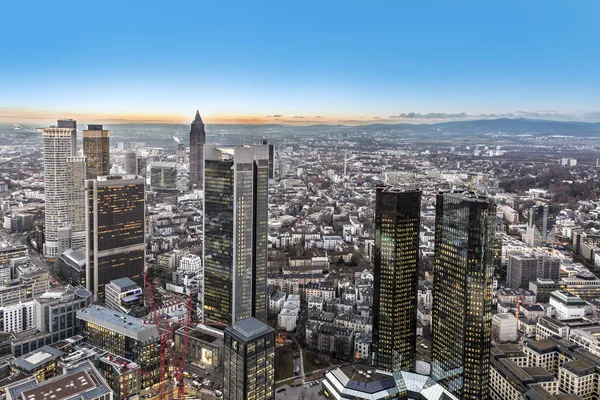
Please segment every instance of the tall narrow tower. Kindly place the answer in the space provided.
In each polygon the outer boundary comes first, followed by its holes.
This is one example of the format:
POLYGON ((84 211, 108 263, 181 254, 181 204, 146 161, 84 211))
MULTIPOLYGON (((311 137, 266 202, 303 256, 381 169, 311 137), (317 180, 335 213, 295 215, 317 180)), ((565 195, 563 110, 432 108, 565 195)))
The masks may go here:
POLYGON ((268 182, 269 153, 268 146, 262 145, 229 147, 205 146, 204 242, 204 319, 228 326, 249 316, 266 323, 267 305, 266 290, 267 286, 268 182))
POLYGON ((204 167, 204 146, 206 142, 206 134, 204 125, 198 110, 195 117, 195 118, 191 125, 190 136, 190 182, 192 189, 203 189, 204 167))
POLYGON ((378 368, 390 372, 400 370, 408 371, 414 369, 416 360, 417 297, 421 189, 405 190, 392 187, 378 187, 376 193, 375 226, 373 330, 373 363, 378 368))
POLYGON ((98 176, 108 175, 110 172, 110 145, 109 141, 110 134, 109 130, 105 130, 102 125, 88 125, 88 129, 83 131, 83 148, 87 166, 86 175, 87 179, 94 179, 98 176))
POLYGON ((445 193, 437 195, 435 231, 435 248, 436 262, 434 270, 433 305, 433 317, 432 377, 448 390, 463 399, 476 400, 488 399, 489 385, 489 368, 491 333, 493 276, 494 262, 494 241, 496 210, 495 205, 489 198, 468 193, 445 193))
MULTIPOLYGON (((63 252, 71 247, 72 229, 77 230, 81 229, 81 219, 76 215, 84 206, 82 194, 84 189, 84 182, 81 175, 82 159, 76 156, 76 143, 77 137, 76 120, 59 120, 57 127, 42 128, 44 141, 44 173, 45 195, 45 231, 44 256, 50 259, 54 259, 63 252)), ((82 245, 82 241, 76 241, 74 248, 82 245)))

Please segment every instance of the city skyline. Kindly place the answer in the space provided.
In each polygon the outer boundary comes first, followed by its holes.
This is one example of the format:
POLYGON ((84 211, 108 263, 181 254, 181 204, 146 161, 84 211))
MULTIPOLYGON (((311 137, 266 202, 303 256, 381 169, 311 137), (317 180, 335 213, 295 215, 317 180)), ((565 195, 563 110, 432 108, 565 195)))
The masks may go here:
POLYGON ((123 121, 189 122, 189 110, 199 109, 207 123, 349 123, 451 120, 496 115, 600 121, 600 83, 596 78, 600 58, 597 20, 600 4, 590 1, 578 2, 576 8, 565 3, 535 1, 526 3, 472 4, 468 7, 440 2, 433 4, 397 4, 384 2, 367 7, 357 3, 306 4, 300 9, 240 3, 232 5, 182 3, 163 9, 120 4, 119 13, 112 13, 113 7, 93 7, 85 5, 60 9, 42 4, 32 10, 16 3, 7 6, 6 15, 27 15, 28 25, 43 26, 47 21, 68 19, 70 23, 55 27, 40 37, 37 29, 21 29, 22 18, 8 18, 0 28, 8 48, 0 56, 0 122, 35 122, 65 116, 92 122, 123 121), (89 24, 91 16, 102 24, 89 24))

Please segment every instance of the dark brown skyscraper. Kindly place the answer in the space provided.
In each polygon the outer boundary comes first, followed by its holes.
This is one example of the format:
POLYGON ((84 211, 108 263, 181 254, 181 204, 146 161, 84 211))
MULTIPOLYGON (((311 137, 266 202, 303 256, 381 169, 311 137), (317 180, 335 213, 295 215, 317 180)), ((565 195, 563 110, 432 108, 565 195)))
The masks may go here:
POLYGON ((86 179, 94 179, 98 176, 104 176, 110 174, 110 153, 109 132, 108 130, 104 130, 102 125, 88 125, 88 129, 83 131, 83 148, 86 159, 86 179))
POLYGON ((392 187, 378 187, 376 194, 375 229, 373 330, 373 362, 380 369, 387 371, 408 371, 415 368, 416 353, 417 303, 418 268, 421 189, 405 190, 392 187))
POLYGON ((191 125, 190 138, 190 182, 192 189, 203 189, 204 161, 204 146, 206 142, 206 134, 204 124, 200 116, 199 111, 197 111, 195 118, 191 125))

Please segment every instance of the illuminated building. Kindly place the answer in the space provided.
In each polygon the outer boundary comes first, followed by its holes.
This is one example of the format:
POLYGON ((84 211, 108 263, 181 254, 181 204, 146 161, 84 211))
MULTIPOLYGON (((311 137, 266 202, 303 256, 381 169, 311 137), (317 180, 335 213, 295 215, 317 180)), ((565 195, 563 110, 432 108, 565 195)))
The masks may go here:
POLYGON ((109 130, 104 130, 102 125, 88 125, 88 130, 83 130, 83 148, 86 159, 87 171, 87 179, 94 179, 98 176, 108 175, 110 172, 110 146, 109 139, 110 135, 109 130))
POLYGON ((204 146, 206 142, 206 134, 204 124, 200 116, 199 111, 197 111, 195 118, 191 125, 190 136, 190 182, 193 189, 203 189, 204 169, 204 146))
POLYGON ((110 175, 87 181, 88 191, 87 216, 86 280, 87 288, 97 296, 104 297, 104 286, 113 280, 125 277, 129 277, 139 285, 143 282, 142 274, 144 269, 145 247, 145 194, 144 179, 134 175, 118 176, 110 175))
POLYGON ((139 365, 144 376, 143 389, 157 383, 159 374, 160 354, 160 340, 156 326, 152 324, 146 324, 140 319, 106 308, 98 306, 92 306, 76 312, 82 327, 82 335, 86 338, 86 342, 118 356, 132 361, 139 365))
POLYGON ((495 206, 487 197, 464 193, 437 194, 435 232, 435 244, 436 262, 434 270, 433 303, 433 319, 432 377, 451 392, 464 399, 487 399, 489 390, 489 369, 491 334, 493 275, 494 262, 493 257, 493 245, 496 212, 495 206))
POLYGON ((414 369, 416 358, 417 302, 421 189, 406 190, 392 187, 378 187, 376 193, 375 226, 373 333, 373 362, 380 370, 391 371, 399 370, 408 371, 414 369))
POLYGON ((143 306, 143 299, 142 288, 128 277, 124 277, 111 281, 109 284, 105 285, 105 303, 106 307, 129 315, 133 308, 136 307, 143 306))
POLYGON ((150 176, 151 180, 150 185, 152 191, 169 192, 177 191, 177 168, 175 163, 165 162, 156 162, 151 164, 150 169, 150 176))
POLYGON ((261 400, 274 399, 275 395, 274 388, 275 331, 267 325, 254 318, 248 318, 237 322, 225 329, 223 390, 224 398, 231 400, 261 400))
POLYGON ((250 316, 266 323, 267 305, 267 264, 268 160, 268 146, 257 145, 245 147, 229 147, 205 146, 204 233, 204 252, 203 257, 205 265, 204 318, 226 326, 250 316))

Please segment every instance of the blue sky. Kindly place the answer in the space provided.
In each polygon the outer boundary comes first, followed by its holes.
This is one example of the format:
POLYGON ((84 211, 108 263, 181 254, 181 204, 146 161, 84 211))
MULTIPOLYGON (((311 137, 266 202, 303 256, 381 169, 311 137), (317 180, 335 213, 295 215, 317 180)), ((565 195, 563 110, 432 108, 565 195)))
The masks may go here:
POLYGON ((54 119, 67 113, 85 117, 188 121, 198 107, 206 120, 306 121, 433 120, 463 118, 453 114, 522 116, 539 115, 557 119, 600 120, 600 89, 600 2, 596 0, 560 1, 521 1, 422 1, 366 2, 342 1, 262 2, 193 1, 145 2, 109 1, 9 2, 3 5, 0 27, 0 118, 6 121, 21 118, 54 119))

